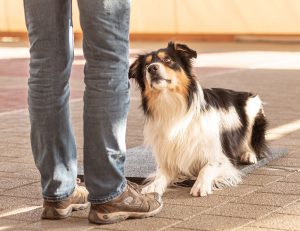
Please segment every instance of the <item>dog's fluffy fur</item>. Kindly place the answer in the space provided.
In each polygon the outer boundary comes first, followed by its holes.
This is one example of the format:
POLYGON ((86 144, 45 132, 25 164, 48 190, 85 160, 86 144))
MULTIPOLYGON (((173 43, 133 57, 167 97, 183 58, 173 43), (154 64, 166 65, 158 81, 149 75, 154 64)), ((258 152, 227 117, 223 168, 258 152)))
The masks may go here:
POLYGON ((177 44, 170 42, 166 48, 143 55, 139 55, 135 62, 130 66, 129 77, 135 79, 141 91, 142 105, 146 118, 144 130, 145 144, 153 149, 158 166, 159 166, 152 182, 143 188, 143 192, 157 192, 162 195, 169 184, 186 179, 196 179, 191 191, 192 196, 203 196, 212 193, 212 189, 236 185, 241 179, 240 171, 235 167, 237 163, 252 164, 257 163, 257 158, 266 153, 265 133, 267 124, 259 96, 248 92, 238 92, 221 88, 205 89, 201 87, 192 70, 192 60, 197 57, 197 53, 184 44, 177 44))

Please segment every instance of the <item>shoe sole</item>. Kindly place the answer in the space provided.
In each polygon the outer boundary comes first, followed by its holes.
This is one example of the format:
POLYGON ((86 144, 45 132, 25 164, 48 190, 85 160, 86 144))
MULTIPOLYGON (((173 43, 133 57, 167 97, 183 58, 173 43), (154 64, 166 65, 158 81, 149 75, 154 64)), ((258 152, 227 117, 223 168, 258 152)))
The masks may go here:
POLYGON ((59 209, 52 207, 46 207, 43 209, 42 216, 41 214, 42 219, 63 219, 69 217, 73 211, 83 210, 89 207, 90 203, 88 202, 84 204, 72 204, 67 207, 68 208, 63 209, 59 209))
POLYGON ((155 210, 146 213, 132 212, 125 212, 105 213, 95 213, 97 212, 91 213, 91 211, 88 218, 89 222, 97 224, 110 224, 117 223, 123 221, 127 219, 140 219, 150 217, 155 215, 159 213, 161 210, 163 206, 163 204, 161 204, 161 206, 155 210))

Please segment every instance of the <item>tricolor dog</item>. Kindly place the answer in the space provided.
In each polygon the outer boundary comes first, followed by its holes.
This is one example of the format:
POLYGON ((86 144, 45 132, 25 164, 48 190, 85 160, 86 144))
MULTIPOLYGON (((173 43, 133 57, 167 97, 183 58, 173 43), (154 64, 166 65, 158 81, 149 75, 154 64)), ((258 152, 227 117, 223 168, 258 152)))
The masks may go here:
POLYGON ((262 102, 258 95, 248 92, 240 92, 219 88, 206 89, 201 86, 192 70, 192 61, 197 57, 197 53, 186 45, 170 42, 167 47, 147 54, 139 55, 130 67, 129 78, 133 78, 137 83, 141 91, 142 107, 146 117, 144 129, 145 144, 153 150, 158 168, 152 181, 143 188, 143 192, 156 192, 162 195, 168 186, 176 182, 187 179, 196 179, 190 193, 194 196, 205 196, 212 193, 212 189, 235 185, 241 181, 241 173, 236 167, 237 163, 250 164, 255 164, 260 157, 266 154, 267 150, 265 137, 267 122, 264 114, 262 102))

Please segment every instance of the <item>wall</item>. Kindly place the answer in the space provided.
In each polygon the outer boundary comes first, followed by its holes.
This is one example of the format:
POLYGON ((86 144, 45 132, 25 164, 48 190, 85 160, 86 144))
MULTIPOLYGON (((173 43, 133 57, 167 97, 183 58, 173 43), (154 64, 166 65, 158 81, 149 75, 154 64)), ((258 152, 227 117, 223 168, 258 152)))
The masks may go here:
MULTIPOLYGON (((132 0, 131 29, 131 33, 154 33, 195 34, 287 34, 291 35, 296 34, 300 35, 300 0, 132 0)), ((23 5, 23 1, 19 0, 0 0, 0 31, 5 32, 26 32, 24 18, 23 5)), ((74 28, 75 32, 80 32, 80 28, 76 1, 73 1, 74 28)))

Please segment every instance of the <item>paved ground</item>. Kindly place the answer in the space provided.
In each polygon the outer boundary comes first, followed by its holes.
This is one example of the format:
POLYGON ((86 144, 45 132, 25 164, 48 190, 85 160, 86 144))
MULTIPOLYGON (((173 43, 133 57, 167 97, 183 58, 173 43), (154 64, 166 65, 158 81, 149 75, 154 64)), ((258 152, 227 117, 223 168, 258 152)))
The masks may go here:
MULTIPOLYGON (((300 230, 300 71, 300 44, 267 44, 217 43, 213 44, 205 43, 189 43, 191 47, 195 48, 199 53, 195 69, 203 86, 208 87, 220 87, 257 92, 266 103, 265 111, 270 123, 270 132, 268 137, 271 145, 283 146, 289 148, 289 154, 285 157, 275 161, 245 177, 244 182, 239 186, 216 192, 212 195, 202 198, 190 198, 188 188, 170 188, 164 197, 164 209, 157 217, 141 220, 129 220, 119 224, 104 226, 97 226, 89 224, 86 218, 87 212, 74 212, 72 217, 62 221, 40 221, 41 205, 42 204, 39 181, 39 175, 35 168, 30 149, 28 115, 26 107, 27 95, 28 55, 27 48, 21 44, 0 44, 0 226, 0 230, 91 230, 95 229, 110 230, 172 230, 176 231, 185 230, 230 230, 234 229, 247 231, 258 230, 300 230)), ((84 61, 81 49, 76 49, 76 57, 71 78, 71 104, 74 129, 78 143, 79 162, 82 161, 82 99, 83 86, 82 73, 84 61)), ((139 107, 139 95, 132 83, 131 108, 128 120, 127 141, 128 148, 142 144, 143 116, 139 107)), ((132 43, 131 59, 139 52, 164 46, 160 43, 132 43)))

